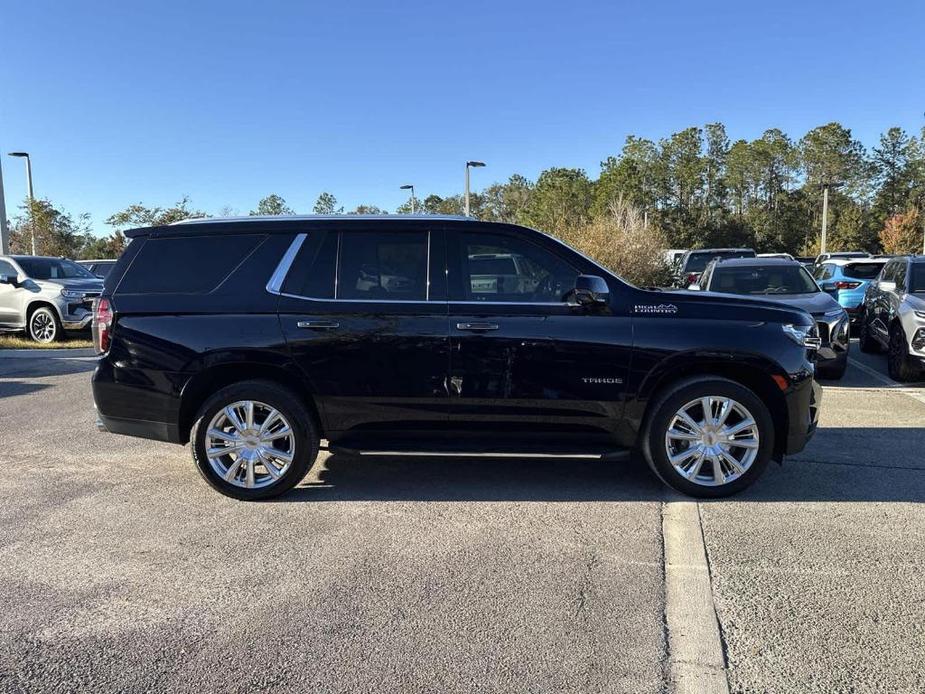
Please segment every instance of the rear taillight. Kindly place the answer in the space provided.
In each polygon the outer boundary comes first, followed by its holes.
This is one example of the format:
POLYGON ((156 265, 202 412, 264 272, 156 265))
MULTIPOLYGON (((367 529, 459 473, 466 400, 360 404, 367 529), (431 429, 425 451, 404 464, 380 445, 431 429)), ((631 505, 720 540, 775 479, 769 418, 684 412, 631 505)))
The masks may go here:
POLYGON ((841 290, 849 290, 854 289, 860 286, 862 284, 859 282, 837 281, 835 283, 835 288, 841 290))
POLYGON ((699 281, 700 273, 690 273, 687 277, 686 283, 688 286, 699 281))
POLYGON ((100 298, 95 301, 92 328, 95 346, 98 353, 102 354, 108 352, 110 345, 113 314, 109 300, 105 298, 100 298))

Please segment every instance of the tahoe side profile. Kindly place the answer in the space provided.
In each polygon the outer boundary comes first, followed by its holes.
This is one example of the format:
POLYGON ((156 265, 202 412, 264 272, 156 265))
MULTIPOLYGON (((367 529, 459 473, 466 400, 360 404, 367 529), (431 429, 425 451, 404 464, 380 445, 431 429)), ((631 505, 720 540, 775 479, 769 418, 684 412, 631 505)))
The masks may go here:
POLYGON ((94 339, 101 356, 91 381, 101 430, 191 445, 194 462, 205 480, 219 492, 242 500, 278 496, 300 482, 314 462, 323 438, 331 449, 361 454, 543 455, 620 457, 638 449, 659 478, 682 493, 707 497, 732 494, 750 485, 771 461, 801 450, 815 431, 822 389, 814 381, 814 350, 820 345, 812 317, 800 309, 748 297, 638 289, 546 234, 513 225, 439 216, 336 216, 197 220, 126 232, 131 242, 107 278, 93 318, 94 339))

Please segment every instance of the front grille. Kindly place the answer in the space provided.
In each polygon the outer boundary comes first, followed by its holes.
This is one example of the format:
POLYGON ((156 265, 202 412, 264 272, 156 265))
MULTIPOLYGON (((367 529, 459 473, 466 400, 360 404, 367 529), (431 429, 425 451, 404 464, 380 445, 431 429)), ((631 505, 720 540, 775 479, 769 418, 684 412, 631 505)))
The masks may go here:
POLYGON ((829 325, 826 323, 818 320, 817 325, 819 336, 824 344, 829 342, 830 336, 829 325))

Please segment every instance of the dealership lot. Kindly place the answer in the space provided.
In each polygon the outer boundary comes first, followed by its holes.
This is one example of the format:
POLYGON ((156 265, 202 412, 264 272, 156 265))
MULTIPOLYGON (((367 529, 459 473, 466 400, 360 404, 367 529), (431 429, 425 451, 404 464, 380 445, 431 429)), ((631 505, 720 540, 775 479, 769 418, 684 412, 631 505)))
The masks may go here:
MULTIPOLYGON (((0 497, 0 575, 6 590, 0 625, 0 691, 90 690, 225 691, 229 690, 394 691, 670 691, 677 659, 667 632, 663 521, 666 506, 677 503, 641 464, 568 461, 372 459, 322 454, 305 483, 281 500, 256 505, 232 501, 211 491, 195 472, 186 448, 97 433, 88 382, 93 361, 61 357, 9 358, 0 353, 0 497)), ((925 388, 890 383, 882 356, 862 355, 855 347, 846 378, 826 388, 821 427, 811 444, 736 498, 697 505, 730 691, 920 691, 925 688, 925 511, 925 388)))

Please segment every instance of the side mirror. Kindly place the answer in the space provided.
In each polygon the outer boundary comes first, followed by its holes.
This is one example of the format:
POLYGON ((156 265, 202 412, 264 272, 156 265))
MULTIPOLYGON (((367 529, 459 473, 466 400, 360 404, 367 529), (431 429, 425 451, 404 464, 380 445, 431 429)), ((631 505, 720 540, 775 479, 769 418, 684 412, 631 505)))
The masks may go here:
POLYGON ((883 291, 895 291, 897 287, 896 283, 892 281, 878 281, 878 288, 883 291))
POLYGON ((691 283, 687 288, 688 290, 693 291, 699 291, 701 290, 701 286, 697 283, 691 283))
POLYGON ((609 303, 609 287, 605 280, 599 276, 587 275, 579 275, 576 279, 575 284, 575 288, 570 292, 572 300, 576 303, 583 306, 598 305, 603 305, 609 303))
POLYGON ((16 275, 0 275, 0 284, 6 284, 15 287, 19 285, 16 275))

